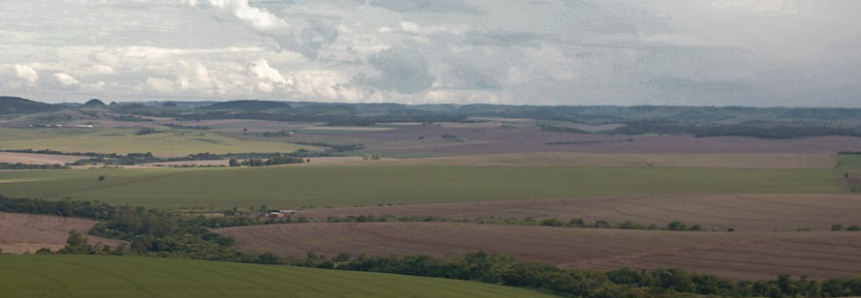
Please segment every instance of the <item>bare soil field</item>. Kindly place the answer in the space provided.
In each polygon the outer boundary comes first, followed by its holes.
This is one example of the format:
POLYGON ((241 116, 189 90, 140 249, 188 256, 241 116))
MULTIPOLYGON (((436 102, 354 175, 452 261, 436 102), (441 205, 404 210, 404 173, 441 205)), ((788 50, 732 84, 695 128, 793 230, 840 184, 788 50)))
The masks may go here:
POLYGON ((411 165, 456 166, 460 165, 469 166, 617 166, 635 167, 639 166, 654 167, 682 167, 715 168, 772 169, 821 169, 834 168, 837 164, 837 159, 835 155, 827 154, 615 154, 550 152, 552 153, 536 153, 479 155, 410 159, 386 159, 378 161, 369 162, 354 158, 330 159, 324 164, 353 165, 411 165))
POLYGON ((38 164, 62 164, 71 163, 80 160, 90 158, 85 156, 54 155, 44 154, 20 153, 4 152, 0 152, 0 162, 9 163, 38 164))
MULTIPOLYGON (((55 251, 64 247, 69 232, 74 229, 86 234, 98 221, 51 216, 8 213, 0 213, 0 249, 5 253, 33 253, 42 248, 47 248, 55 251)), ((98 242, 113 247, 119 245, 121 241, 97 237, 88 235, 90 243, 94 244, 98 242)))
POLYGON ((445 257, 481 250, 513 253, 519 260, 548 262, 568 268, 601 269, 635 268, 639 269, 676 268, 716 274, 733 279, 758 279, 773 278, 779 274, 805 275, 811 278, 849 277, 861 274, 861 233, 837 232, 684 232, 613 230, 437 223, 350 223, 346 224, 297 224, 228 228, 217 231, 237 238, 237 247, 242 251, 269 252, 287 256, 304 257, 308 251, 333 256, 344 251, 355 255, 363 253, 376 256, 424 254, 445 257))
POLYGON ((581 218, 590 222, 605 220, 615 223, 630 220, 640 224, 666 226, 669 222, 677 220, 692 224, 700 224, 705 229, 725 230, 731 227, 737 231, 794 231, 800 229, 809 229, 815 231, 829 231, 832 224, 841 224, 845 226, 861 225, 861 198, 857 195, 765 195, 668 195, 584 198, 545 200, 443 204, 414 205, 300 210, 301 215, 324 223, 327 217, 341 217, 365 215, 390 215, 403 217, 420 216, 433 216, 460 219, 473 219, 483 217, 510 218, 532 218, 537 220, 555 218, 564 221, 574 218, 581 218))

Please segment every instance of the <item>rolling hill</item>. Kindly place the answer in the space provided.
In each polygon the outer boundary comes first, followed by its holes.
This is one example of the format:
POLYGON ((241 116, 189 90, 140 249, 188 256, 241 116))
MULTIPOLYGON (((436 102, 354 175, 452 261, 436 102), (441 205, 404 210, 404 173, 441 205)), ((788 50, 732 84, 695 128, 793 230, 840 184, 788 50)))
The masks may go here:
POLYGON ((56 110, 54 106, 44 103, 34 101, 18 97, 14 97, 0 96, 0 115, 7 114, 23 114, 45 112, 56 110))
POLYGON ((0 259, 0 297, 218 297, 380 297, 479 297, 554 297, 534 291, 470 282, 383 274, 349 272, 280 266, 272 266, 170 259, 128 257, 41 255, 13 256, 4 254, 0 259))
POLYGON ((239 100, 235 101, 231 101, 216 103, 204 108, 209 109, 221 109, 244 110, 255 111, 275 109, 291 109, 292 107, 288 104, 283 102, 271 101, 247 100, 239 100))

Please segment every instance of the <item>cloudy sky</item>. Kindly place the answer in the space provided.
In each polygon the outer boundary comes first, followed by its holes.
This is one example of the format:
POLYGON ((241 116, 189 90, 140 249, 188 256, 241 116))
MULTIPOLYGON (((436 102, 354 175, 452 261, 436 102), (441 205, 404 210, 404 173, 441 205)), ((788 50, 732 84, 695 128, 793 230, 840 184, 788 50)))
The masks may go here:
POLYGON ((462 103, 605 105, 659 104, 682 105, 823 106, 861 107, 861 1, 845 0, 312 0, 0 0, 0 93, 52 102, 81 101, 94 97, 109 101, 266 99, 341 102, 462 103))

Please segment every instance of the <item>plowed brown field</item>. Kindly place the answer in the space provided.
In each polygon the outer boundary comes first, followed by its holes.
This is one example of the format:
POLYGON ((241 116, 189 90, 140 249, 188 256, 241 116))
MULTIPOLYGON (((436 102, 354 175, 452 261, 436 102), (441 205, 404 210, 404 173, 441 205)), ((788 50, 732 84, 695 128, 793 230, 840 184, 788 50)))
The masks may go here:
POLYGON ((832 224, 861 225, 861 195, 782 195, 673 195, 585 198, 545 200, 416 205, 301 210, 301 215, 324 223, 329 216, 340 217, 366 215, 425 216, 470 219, 481 217, 514 218, 532 218, 537 219, 554 218, 566 221, 572 218, 582 218, 587 221, 606 220, 617 223, 627 220, 646 225, 653 224, 664 226, 674 220, 701 225, 706 229, 725 230, 732 227, 737 231, 782 231, 804 229, 819 231, 829 231, 832 224))
POLYGON ((307 252, 322 253, 331 256, 343 252, 381 256, 422 254, 440 256, 450 256, 479 250, 509 252, 521 260, 549 262, 568 268, 595 269, 638 268, 646 269, 663 268, 677 268, 716 274, 733 279, 772 278, 779 274, 804 275, 813 278, 846 277, 861 274, 861 233, 839 232, 686 232, 613 230, 437 223, 349 223, 345 224, 297 224, 245 227, 221 229, 220 233, 236 237, 238 248, 243 251, 270 252, 282 255, 304 257, 307 252))
POLYGON ((88 158, 89 157, 83 156, 58 155, 44 154, 20 153, 6 152, 0 152, 0 162, 9 163, 38 164, 62 164, 71 163, 79 160, 88 158))
MULTIPOLYGON (((90 220, 50 216, 8 213, 0 213, 0 249, 5 253, 32 253, 42 248, 46 248, 56 251, 64 246, 69 232, 74 229, 86 234, 97 222, 90 220)), ((91 236, 87 236, 92 244, 99 242, 116 248, 120 241, 91 236)))

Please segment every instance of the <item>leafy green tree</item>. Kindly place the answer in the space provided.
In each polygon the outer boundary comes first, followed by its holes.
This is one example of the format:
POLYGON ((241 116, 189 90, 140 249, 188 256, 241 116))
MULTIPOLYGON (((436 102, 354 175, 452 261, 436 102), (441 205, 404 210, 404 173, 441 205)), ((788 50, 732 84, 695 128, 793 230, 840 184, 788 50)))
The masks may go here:
POLYGON ((88 239, 81 233, 78 230, 74 229, 69 232, 69 235, 66 242, 66 246, 59 251, 59 253, 64 254, 95 254, 96 252, 94 246, 88 243, 88 239))
POLYGON ((688 227, 686 223, 679 221, 673 221, 667 225, 667 230, 676 231, 683 231, 688 230, 688 227))

